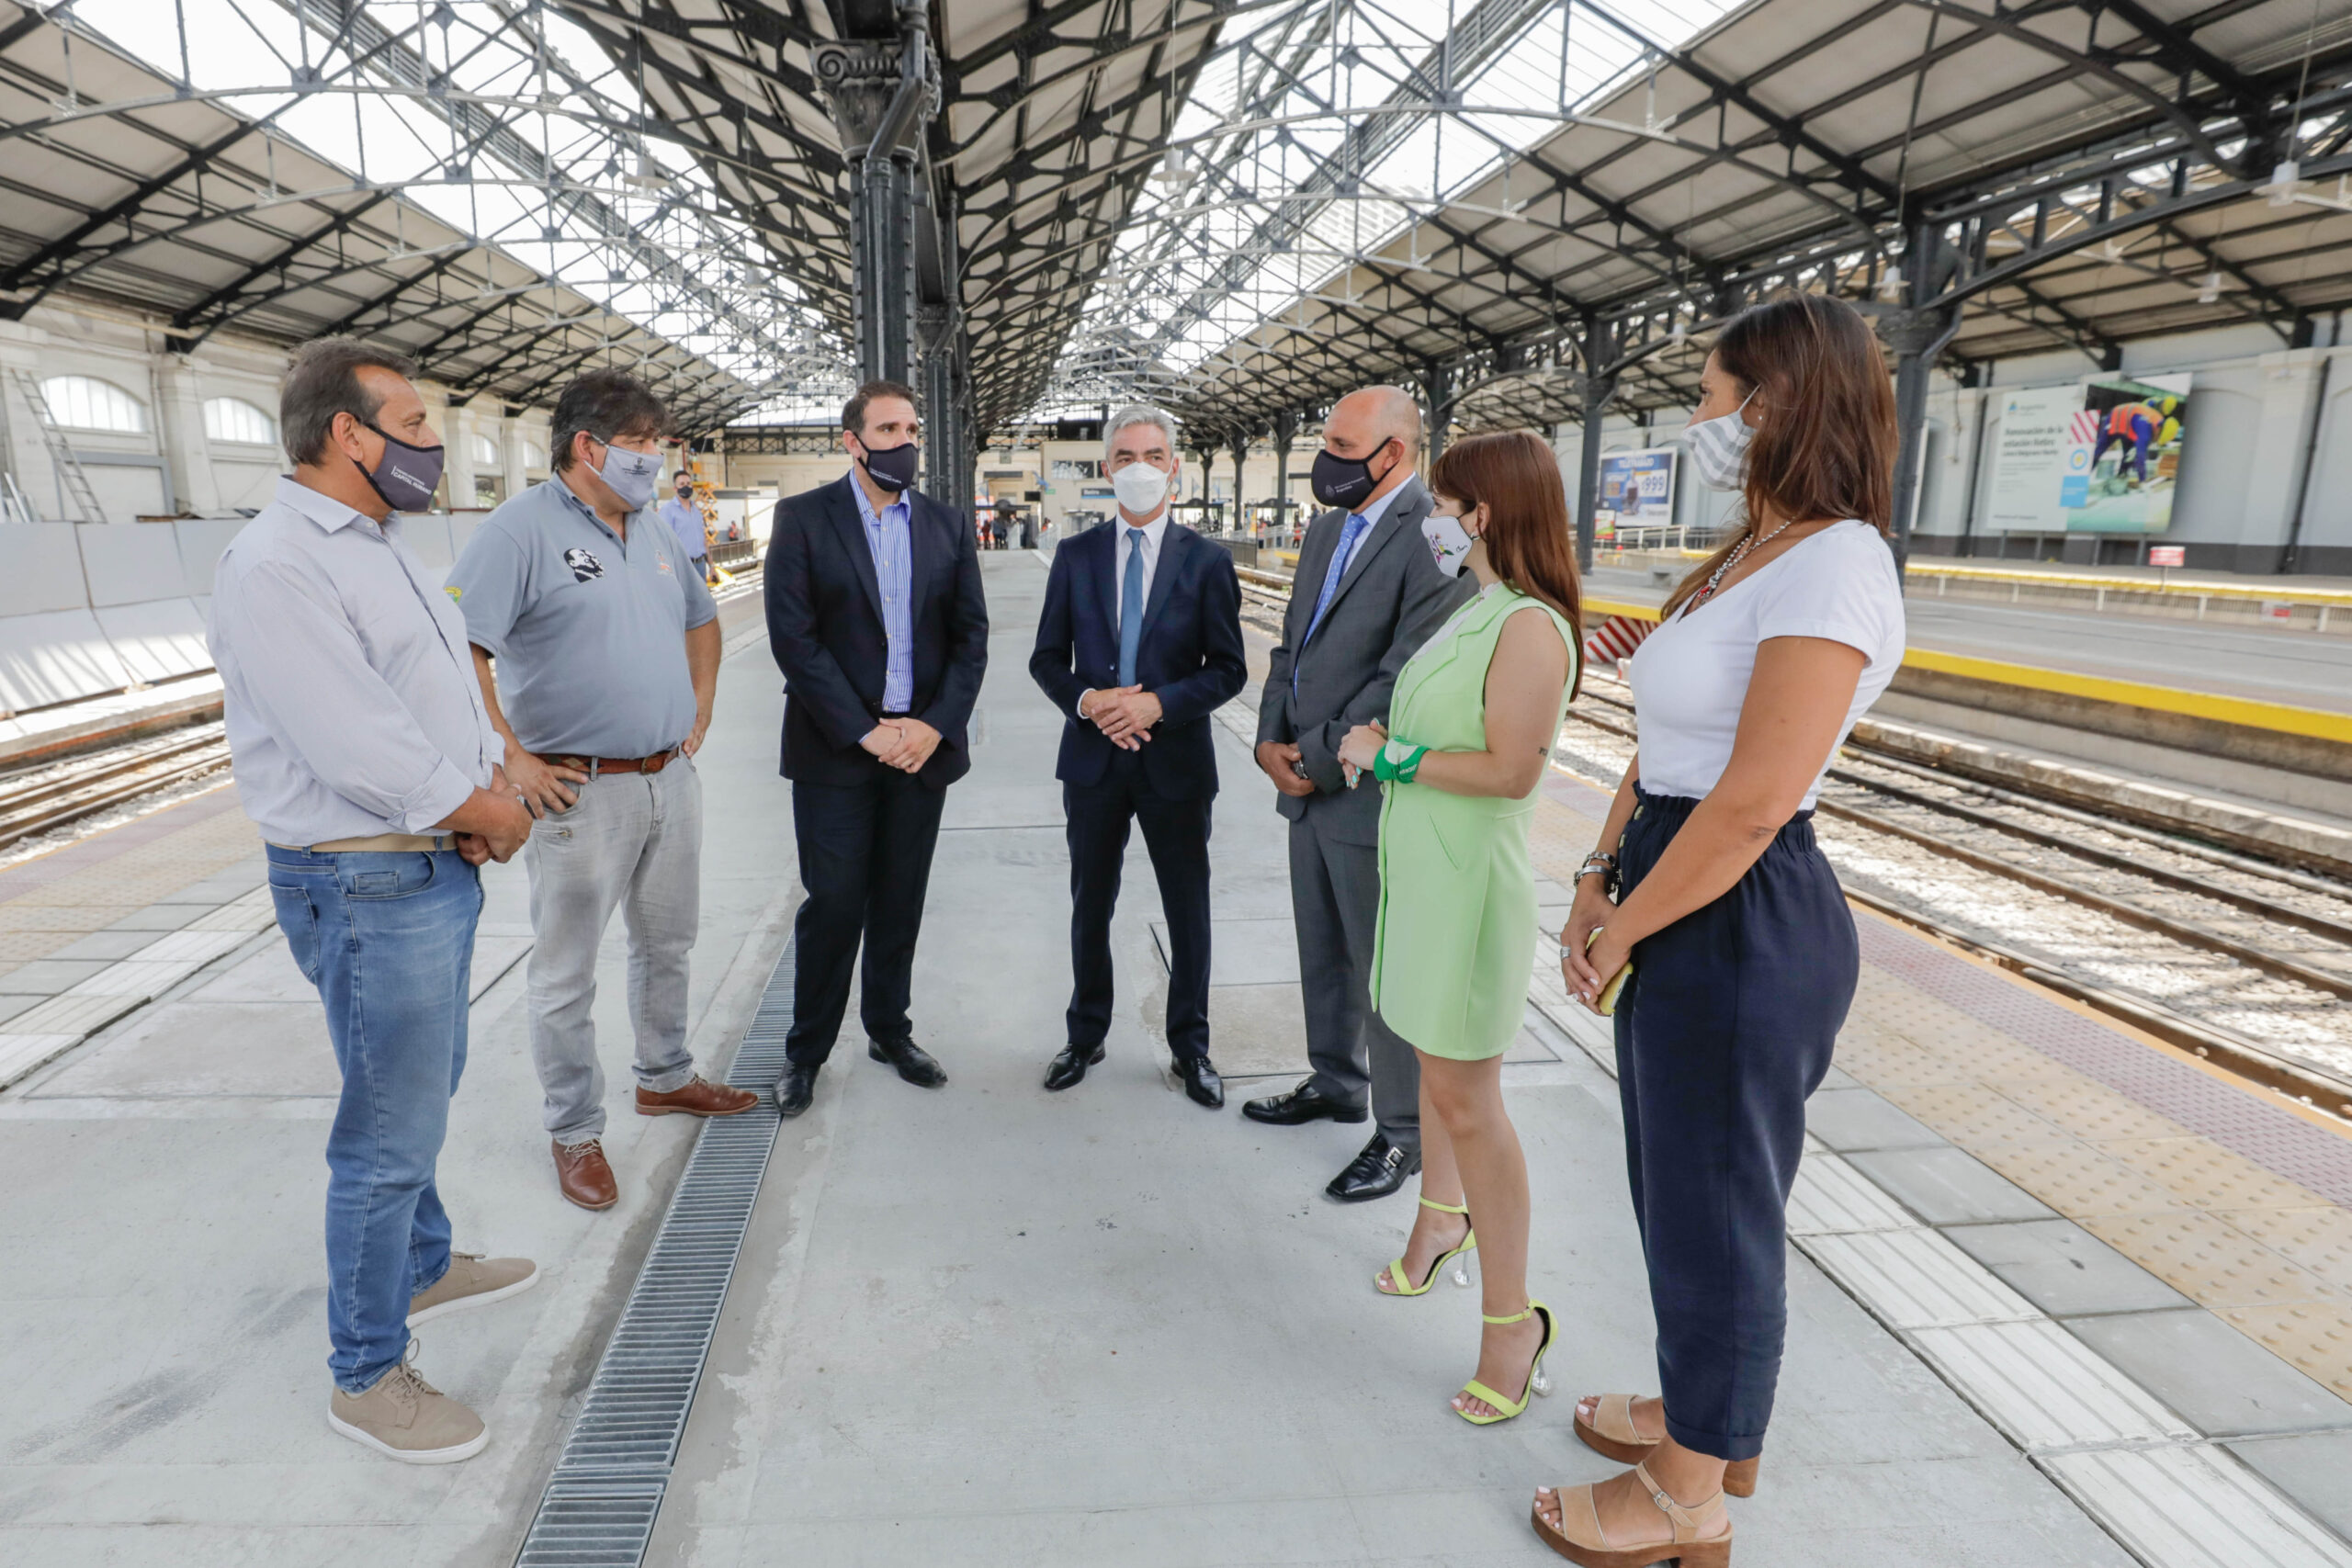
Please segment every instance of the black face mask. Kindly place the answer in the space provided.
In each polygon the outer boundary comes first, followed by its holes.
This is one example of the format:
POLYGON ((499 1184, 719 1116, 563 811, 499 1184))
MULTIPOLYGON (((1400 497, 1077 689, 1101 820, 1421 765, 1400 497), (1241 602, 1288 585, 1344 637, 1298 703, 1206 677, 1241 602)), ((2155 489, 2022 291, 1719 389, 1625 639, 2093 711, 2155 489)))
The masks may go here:
POLYGON ((386 448, 373 470, 356 461, 354 465, 390 508, 398 513, 421 513, 430 506, 443 472, 447 451, 444 446, 420 447, 393 437, 371 421, 360 422, 384 440, 386 448))
POLYGON ((919 447, 911 441, 894 447, 883 449, 866 448, 862 464, 876 484, 892 492, 905 491, 915 483, 919 461, 919 447))
POLYGON ((1314 497, 1325 506, 1353 509, 1368 498, 1385 474, 1374 479, 1370 459, 1344 458, 1326 449, 1317 454, 1311 468, 1310 487, 1314 497))

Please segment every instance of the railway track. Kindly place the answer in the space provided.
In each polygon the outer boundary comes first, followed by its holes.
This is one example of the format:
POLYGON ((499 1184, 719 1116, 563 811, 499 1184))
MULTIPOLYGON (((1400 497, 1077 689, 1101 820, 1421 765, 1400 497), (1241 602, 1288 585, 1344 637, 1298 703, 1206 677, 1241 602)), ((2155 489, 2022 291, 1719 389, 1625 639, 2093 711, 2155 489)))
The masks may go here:
MULTIPOLYGON (((1821 815, 1883 841, 1880 848, 1832 830, 1823 840, 1849 891, 1860 901, 1975 950, 2011 968, 2250 1077, 2329 1110, 2352 1115, 2352 886, 2174 833, 2168 833, 1849 745, 1830 767, 1816 806, 1821 815), (2009 894, 1999 930, 1968 918, 1968 908, 2005 903, 1994 883, 2043 896, 2077 912, 2073 919, 2024 918, 2009 894), (1882 847, 1886 840, 1940 863, 1882 847)), ((1571 724, 1625 743, 1604 761, 1620 769, 1635 738, 1629 693, 1604 676, 1591 675, 1571 724)))
MULTIPOLYGON (((1823 837, 1849 895, 1866 906, 1935 934, 2246 1077, 2335 1113, 2352 1117, 2352 884, 2271 861, 2252 841, 2221 840, 2189 825, 2101 811, 2081 798, 1944 770, 1851 740, 1830 767, 1816 807, 1835 825, 1823 837)), ((1619 777, 1635 739, 1629 690, 1593 670, 1568 723, 1623 743, 1588 771, 1606 784, 1619 777)), ((1245 614, 1277 617, 1288 603, 1289 579, 1241 568, 1245 614)))
POLYGON ((229 763, 230 756, 221 724, 217 721, 105 749, 79 757, 0 773, 0 850, 130 802, 145 795, 200 777, 229 763))

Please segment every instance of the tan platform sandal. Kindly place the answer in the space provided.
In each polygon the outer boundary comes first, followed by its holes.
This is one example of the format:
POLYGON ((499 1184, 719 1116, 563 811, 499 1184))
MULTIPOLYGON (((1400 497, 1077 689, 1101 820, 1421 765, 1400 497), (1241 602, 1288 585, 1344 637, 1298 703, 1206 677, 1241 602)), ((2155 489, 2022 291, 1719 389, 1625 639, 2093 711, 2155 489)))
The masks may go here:
MULTIPOLYGON (((1595 1395, 1594 1421, 1588 1424, 1579 1409, 1573 1416, 1574 1432, 1588 1447, 1613 1461, 1630 1464, 1645 1461, 1657 1448, 1657 1440, 1641 1437, 1630 1415, 1634 1395, 1623 1394, 1595 1395)), ((1741 1498, 1752 1496, 1758 1483, 1760 1457, 1727 1462, 1723 1480, 1724 1492, 1741 1498)))
POLYGON ((1540 1504, 1531 1508, 1531 1521, 1539 1538, 1561 1556, 1586 1568, 1648 1568, 1659 1562, 1679 1562, 1681 1568, 1728 1568, 1733 1534, 1721 1491, 1694 1507, 1685 1508, 1657 1484, 1643 1464, 1636 1462, 1632 1472, 1672 1526, 1671 1540, 1627 1547, 1611 1546, 1600 1524, 1591 1484, 1555 1488, 1562 1520, 1556 1529, 1543 1518, 1540 1504), (1708 1534, 1719 1521, 1724 1527, 1720 1534, 1708 1534))

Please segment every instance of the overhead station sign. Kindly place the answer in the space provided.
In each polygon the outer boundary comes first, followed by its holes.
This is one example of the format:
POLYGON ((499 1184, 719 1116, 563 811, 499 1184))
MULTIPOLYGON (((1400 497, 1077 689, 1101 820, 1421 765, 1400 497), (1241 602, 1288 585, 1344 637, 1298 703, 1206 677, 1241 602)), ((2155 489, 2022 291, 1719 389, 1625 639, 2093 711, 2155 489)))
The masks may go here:
POLYGON ((2021 389, 2000 395, 1989 505, 1991 527, 2008 532, 2164 533, 2169 526, 2189 402, 2191 376, 2183 374, 2147 377, 2105 376, 2065 387, 2021 389))

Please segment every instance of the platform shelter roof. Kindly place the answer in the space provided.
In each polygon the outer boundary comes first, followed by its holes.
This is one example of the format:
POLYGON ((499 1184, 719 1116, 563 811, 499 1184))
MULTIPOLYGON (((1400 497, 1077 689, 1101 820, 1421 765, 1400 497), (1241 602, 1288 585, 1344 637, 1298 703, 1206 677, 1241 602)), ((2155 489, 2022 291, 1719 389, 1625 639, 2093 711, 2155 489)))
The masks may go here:
POLYGON ((2352 6, 2342 0, 1755 0, 1735 8, 1691 0, 1460 0, 1452 25, 1398 43, 1397 17, 1366 5, 1299 6, 1232 71, 1216 67, 1170 141, 1177 177, 1136 216, 1062 374, 1071 401, 1148 389, 1210 434, 1256 434, 1373 379, 1413 381, 1465 426, 1563 421, 1583 410, 1589 376, 1610 378, 1618 407, 1687 405, 1713 326, 1778 288, 1826 288, 1932 334, 1953 365, 2067 346, 2112 366, 2125 339, 2229 323, 2259 322, 2284 345, 2307 340, 2312 318, 2352 302, 2352 6), (1387 23, 1385 80, 1364 85, 1374 18, 1387 23))
MULTIPOLYGON (((684 428, 707 428, 757 400, 758 390, 741 376, 521 255, 511 242, 451 220, 448 203, 422 201, 413 181, 330 159, 287 129, 285 73, 255 93, 155 67, 66 6, 0 0, 0 313, 18 317, 39 303, 116 310, 158 329, 157 346, 191 353, 220 334, 280 344, 345 332, 405 353, 459 397, 491 392, 515 405, 548 401, 571 374, 607 362, 638 370, 664 394, 684 428)), ((312 95, 337 95, 345 117, 369 115, 365 81, 336 82, 313 63, 312 95)), ((379 62, 397 55, 400 40, 386 32, 366 46, 379 62)), ((534 222, 531 240, 553 238, 534 222)))

